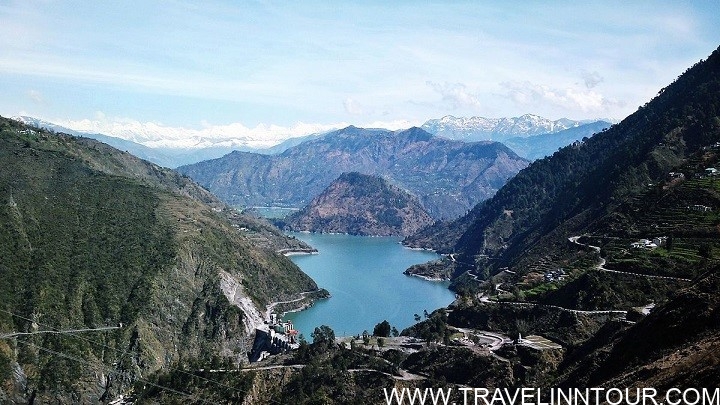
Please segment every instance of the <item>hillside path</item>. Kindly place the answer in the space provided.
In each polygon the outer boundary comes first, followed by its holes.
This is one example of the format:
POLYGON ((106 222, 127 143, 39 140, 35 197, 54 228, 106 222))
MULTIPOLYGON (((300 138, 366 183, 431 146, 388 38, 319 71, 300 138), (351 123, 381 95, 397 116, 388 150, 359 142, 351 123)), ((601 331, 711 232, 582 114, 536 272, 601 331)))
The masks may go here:
POLYGON ((289 303, 298 302, 306 298, 307 295, 317 291, 318 290, 314 291, 309 291, 298 293, 302 296, 300 297, 295 299, 284 301, 276 301, 269 304, 266 309, 265 314, 265 319, 268 320, 270 319, 270 315, 275 307, 276 306, 280 304, 285 304, 289 303))
POLYGON ((607 261, 604 257, 600 256, 601 249, 600 247, 581 243, 577 240, 583 236, 580 236, 572 236, 568 238, 569 242, 580 246, 589 248, 597 252, 600 261, 596 268, 597 270, 612 273, 640 277, 659 279, 673 280, 676 281, 691 282, 692 280, 686 278, 667 276, 661 276, 630 272, 621 271, 609 269, 605 267, 607 261))

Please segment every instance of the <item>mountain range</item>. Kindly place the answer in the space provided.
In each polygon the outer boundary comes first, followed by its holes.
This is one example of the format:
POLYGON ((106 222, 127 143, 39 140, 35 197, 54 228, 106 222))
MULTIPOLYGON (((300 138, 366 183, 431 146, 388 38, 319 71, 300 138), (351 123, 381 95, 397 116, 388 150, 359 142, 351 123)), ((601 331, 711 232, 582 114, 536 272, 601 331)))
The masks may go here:
POLYGON ((501 144, 492 142, 467 143, 436 137, 418 128, 401 131, 356 128, 351 126, 290 148, 278 155, 266 155, 244 152, 234 152, 221 158, 179 167, 180 172, 191 177, 231 205, 260 206, 275 205, 301 207, 307 204, 342 173, 355 171, 384 177, 418 197, 427 211, 435 218, 452 218, 463 214, 476 203, 489 197, 510 178, 529 163, 501 144))
POLYGON ((529 136, 525 137, 513 137, 505 139, 502 143, 510 148, 520 156, 532 161, 546 157, 551 155, 561 148, 591 137, 595 134, 608 128, 612 125, 606 121, 595 121, 555 132, 529 136))
MULTIPOLYGON (((17 116, 12 119, 28 125, 57 132, 95 139, 162 166, 173 168, 223 156, 236 150, 267 154, 278 154, 305 141, 323 136, 331 131, 320 132, 302 136, 295 136, 287 139, 274 137, 276 141, 235 137, 198 137, 195 133, 195 144, 173 142, 169 139, 164 141, 162 133, 154 134, 145 134, 148 129, 138 125, 121 130, 122 136, 105 134, 89 130, 80 131, 28 116, 17 116)), ((421 127, 431 133, 451 139, 471 141, 507 139, 507 145, 522 157, 532 159, 550 154, 559 148, 593 133, 589 128, 597 128, 600 121, 575 121, 564 119, 553 121, 535 115, 527 114, 521 117, 490 119, 477 117, 469 118, 457 118, 449 116, 427 122, 421 127), (538 138, 534 141, 524 142, 521 138, 544 134, 554 134, 562 131, 563 136, 538 138)), ((170 131, 176 137, 179 130, 170 131)))
POLYGON ((488 140, 503 142, 508 138, 519 137, 526 137, 543 134, 550 134, 577 127, 594 121, 577 121, 564 118, 556 120, 552 120, 532 114, 527 114, 517 117, 494 118, 476 117, 456 117, 448 115, 439 119, 432 119, 425 122, 420 128, 441 137, 471 142, 475 141, 488 140))

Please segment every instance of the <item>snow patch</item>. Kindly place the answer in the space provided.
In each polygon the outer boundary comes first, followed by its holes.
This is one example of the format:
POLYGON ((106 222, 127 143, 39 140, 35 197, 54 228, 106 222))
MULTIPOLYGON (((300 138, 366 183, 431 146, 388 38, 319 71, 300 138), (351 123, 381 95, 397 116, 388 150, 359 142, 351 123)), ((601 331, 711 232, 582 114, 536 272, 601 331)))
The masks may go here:
POLYGON ((582 122, 566 119, 552 120, 532 114, 526 114, 519 117, 497 118, 473 117, 456 117, 448 115, 439 119, 429 120, 421 127, 431 133, 441 136, 447 136, 454 139, 468 139, 478 137, 478 139, 502 139, 517 136, 529 136, 547 133, 553 133, 577 126, 582 122))

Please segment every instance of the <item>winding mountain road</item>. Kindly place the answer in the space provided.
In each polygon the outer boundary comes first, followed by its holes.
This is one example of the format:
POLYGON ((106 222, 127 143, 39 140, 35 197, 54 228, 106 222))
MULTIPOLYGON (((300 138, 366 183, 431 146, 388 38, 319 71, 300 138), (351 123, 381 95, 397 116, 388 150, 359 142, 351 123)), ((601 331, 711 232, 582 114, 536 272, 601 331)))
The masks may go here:
POLYGON ((318 291, 318 290, 315 291, 309 291, 298 293, 302 296, 301 297, 291 300, 283 301, 279 301, 273 302, 268 305, 266 309, 265 315, 265 319, 268 320, 270 319, 270 315, 275 307, 276 306, 280 304, 285 304, 289 303, 298 302, 306 298, 307 295, 318 291))
POLYGON ((600 255, 601 249, 600 247, 587 244, 580 243, 579 240, 582 236, 572 236, 568 238, 569 242, 570 242, 579 246, 589 248, 597 252, 600 260, 599 264, 596 267, 597 270, 612 273, 632 276, 639 277, 670 280, 686 282, 691 282, 692 280, 686 278, 667 276, 661 276, 630 272, 621 271, 609 269, 605 267, 607 260, 600 255))

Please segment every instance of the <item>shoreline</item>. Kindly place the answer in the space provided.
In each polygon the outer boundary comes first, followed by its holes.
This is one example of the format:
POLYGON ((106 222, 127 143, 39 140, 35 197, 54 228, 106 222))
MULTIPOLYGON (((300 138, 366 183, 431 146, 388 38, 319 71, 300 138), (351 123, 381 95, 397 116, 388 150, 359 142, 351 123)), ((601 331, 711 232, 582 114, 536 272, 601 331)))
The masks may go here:
POLYGON ((444 254, 438 253, 436 249, 419 247, 413 247, 406 245, 401 242, 400 241, 401 246, 402 246, 406 249, 416 251, 423 251, 435 253, 442 256, 446 256, 446 254, 444 254))
POLYGON ((318 250, 313 248, 306 249, 302 248, 289 248, 285 249, 280 249, 275 252, 285 256, 304 255, 306 255, 319 254, 318 250))
POLYGON ((282 312, 281 317, 283 317, 288 314, 291 313, 301 312, 314 306, 314 301, 313 301, 309 303, 306 303, 296 308, 291 309, 282 312))
POLYGON ((442 278, 426 276, 424 275, 405 272, 402 273, 408 276, 415 277, 416 277, 432 282, 441 282, 450 281, 450 279, 448 278, 442 278))
POLYGON ((325 290, 327 292, 327 296, 316 298, 309 295, 323 291, 325 289, 317 289, 317 290, 301 292, 302 296, 294 300, 275 302, 269 304, 265 310, 265 314, 268 319, 276 306, 284 304, 291 304, 296 302, 301 303, 299 306, 281 312, 283 313, 276 312, 280 317, 284 317, 287 313, 299 312, 314 306, 315 302, 322 299, 326 299, 331 297, 330 293, 325 290))

